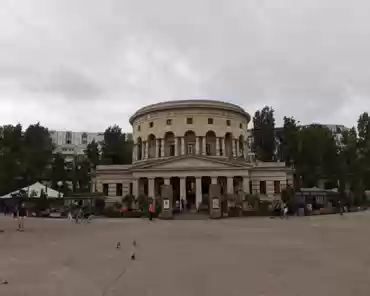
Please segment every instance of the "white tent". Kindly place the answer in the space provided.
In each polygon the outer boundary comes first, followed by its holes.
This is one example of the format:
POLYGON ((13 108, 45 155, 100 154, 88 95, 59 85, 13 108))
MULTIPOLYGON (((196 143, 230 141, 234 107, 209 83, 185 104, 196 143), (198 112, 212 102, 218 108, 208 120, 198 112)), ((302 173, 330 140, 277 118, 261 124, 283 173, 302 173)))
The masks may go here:
POLYGON ((15 195, 21 191, 21 190, 27 192, 29 197, 40 198, 41 192, 44 191, 47 195, 48 198, 59 198, 64 197, 62 193, 55 190, 42 184, 43 183, 36 182, 34 184, 12 192, 0 197, 1 198, 11 198, 13 194, 14 195, 15 195))

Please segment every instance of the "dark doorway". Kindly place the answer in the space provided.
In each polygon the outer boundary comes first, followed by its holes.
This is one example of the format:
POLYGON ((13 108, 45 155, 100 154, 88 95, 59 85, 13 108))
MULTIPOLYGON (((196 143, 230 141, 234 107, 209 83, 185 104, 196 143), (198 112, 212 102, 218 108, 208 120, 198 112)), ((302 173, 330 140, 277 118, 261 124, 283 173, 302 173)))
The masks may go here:
POLYGON ((195 182, 195 177, 187 177, 186 180, 186 206, 187 210, 189 210, 194 207, 195 207, 196 197, 195 185, 196 181, 195 182))
POLYGON ((179 211, 180 207, 180 178, 178 177, 171 177, 170 182, 171 185, 173 190, 173 208, 175 211, 179 211))

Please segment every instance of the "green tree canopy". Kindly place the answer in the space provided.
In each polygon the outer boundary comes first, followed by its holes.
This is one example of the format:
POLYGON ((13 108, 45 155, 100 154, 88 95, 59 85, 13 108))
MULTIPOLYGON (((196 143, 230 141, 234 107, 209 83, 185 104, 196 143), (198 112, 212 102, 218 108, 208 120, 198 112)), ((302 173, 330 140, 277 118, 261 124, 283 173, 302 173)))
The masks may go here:
POLYGON ((270 107, 265 106, 262 110, 256 111, 252 121, 254 126, 253 131, 253 139, 254 139, 252 148, 257 158, 262 161, 273 161, 275 157, 275 125, 274 110, 270 107))
POLYGON ((133 146, 131 142, 126 139, 126 134, 122 133, 121 129, 118 125, 114 125, 107 128, 104 134, 104 140, 102 143, 102 162, 105 164, 132 164, 132 150, 133 146))

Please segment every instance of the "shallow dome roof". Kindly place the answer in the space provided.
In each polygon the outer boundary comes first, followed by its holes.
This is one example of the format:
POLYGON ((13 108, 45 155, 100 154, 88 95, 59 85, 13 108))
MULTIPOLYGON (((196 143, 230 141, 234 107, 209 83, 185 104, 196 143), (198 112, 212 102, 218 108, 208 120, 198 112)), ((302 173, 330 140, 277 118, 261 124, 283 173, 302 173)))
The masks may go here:
POLYGON ((246 118, 249 124, 250 119, 250 115, 241 107, 237 105, 230 103, 220 101, 212 100, 180 100, 176 101, 170 101, 162 102, 145 106, 136 111, 129 119, 130 125, 139 117, 152 112, 158 111, 178 109, 200 108, 211 109, 220 109, 226 111, 232 111, 240 114, 246 118))

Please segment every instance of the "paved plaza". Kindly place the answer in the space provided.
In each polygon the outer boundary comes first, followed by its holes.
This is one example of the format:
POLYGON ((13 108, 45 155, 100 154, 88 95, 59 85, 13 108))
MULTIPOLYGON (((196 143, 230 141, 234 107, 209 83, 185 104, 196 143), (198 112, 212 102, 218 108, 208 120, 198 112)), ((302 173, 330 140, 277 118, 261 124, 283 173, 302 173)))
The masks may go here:
POLYGON ((28 219, 26 224, 27 230, 23 233, 16 232, 14 222, 10 217, 0 217, 0 227, 6 231, 0 234, 0 281, 8 280, 8 285, 0 285, 0 296, 31 295, 59 296, 158 295, 162 296, 203 295, 221 296, 236 295, 280 295, 284 296, 323 295, 370 295, 370 212, 343 215, 291 218, 287 220, 259 218, 189 221, 149 221, 141 219, 96 219, 91 224, 74 225, 63 219, 28 219), (130 260, 133 249, 132 240, 137 241, 135 261, 130 260), (121 249, 116 249, 117 241, 121 241, 121 249))

